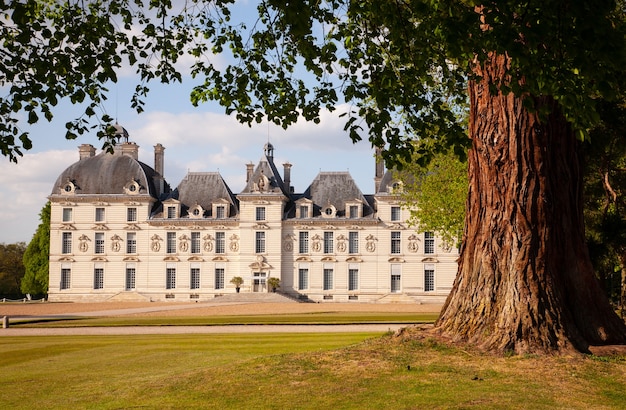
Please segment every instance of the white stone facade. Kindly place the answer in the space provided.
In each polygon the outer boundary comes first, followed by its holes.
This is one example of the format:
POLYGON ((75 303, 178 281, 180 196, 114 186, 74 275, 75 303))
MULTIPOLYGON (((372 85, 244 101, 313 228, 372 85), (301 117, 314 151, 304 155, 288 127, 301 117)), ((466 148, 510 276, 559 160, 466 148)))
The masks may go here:
POLYGON ((400 182, 376 165, 376 194, 364 196, 347 172, 321 172, 304 193, 293 193, 290 184, 291 164, 285 164, 282 177, 273 163, 273 147, 268 143, 259 164, 247 166, 247 186, 240 194, 233 194, 218 173, 189 173, 176 189, 171 190, 162 177, 164 147, 155 146, 155 167, 151 168, 137 160, 137 145, 126 142, 113 154, 96 152, 89 144, 80 147, 80 160, 59 176, 51 195, 50 282, 49 301, 101 301, 115 299, 140 300, 207 301, 236 290, 230 279, 237 276, 244 278, 240 292, 269 292, 267 279, 274 277, 281 279, 278 291, 299 299, 323 302, 442 302, 450 291, 457 271, 458 249, 445 246, 433 234, 416 231, 407 225, 408 211, 400 206, 400 182))

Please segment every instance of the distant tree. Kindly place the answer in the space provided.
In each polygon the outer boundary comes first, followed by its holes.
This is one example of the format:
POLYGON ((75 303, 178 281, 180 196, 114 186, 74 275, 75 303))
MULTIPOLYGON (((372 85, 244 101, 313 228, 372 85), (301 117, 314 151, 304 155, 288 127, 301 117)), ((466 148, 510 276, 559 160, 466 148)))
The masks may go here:
POLYGON ((42 295, 47 294, 49 282, 49 259, 50 237, 50 219, 51 205, 48 201, 40 212, 39 216, 41 221, 23 256, 23 264, 25 268, 25 275, 21 282, 21 290, 23 294, 42 295))
POLYGON ((585 218, 586 234, 592 261, 601 281, 610 297, 618 303, 622 316, 626 316, 626 100, 616 102, 601 102, 598 112, 602 122, 591 131, 591 141, 585 152, 585 218))
POLYGON ((402 171, 397 171, 399 178, 404 179, 404 191, 402 195, 404 199, 404 206, 410 210, 410 216, 409 223, 421 231, 432 231, 437 233, 448 246, 460 246, 464 224, 465 210, 465 203, 467 199, 468 184, 467 173, 467 163, 463 161, 453 152, 435 154, 432 160, 425 166, 419 165, 417 161, 411 161, 403 165, 402 171), (408 174, 408 178, 401 177, 408 174))
POLYGON ((25 243, 21 242, 22 243, 10 244, 0 244, 0 296, 4 297, 15 298, 21 297, 22 293, 20 291, 20 282, 24 274, 24 268, 22 260, 26 247, 25 243))

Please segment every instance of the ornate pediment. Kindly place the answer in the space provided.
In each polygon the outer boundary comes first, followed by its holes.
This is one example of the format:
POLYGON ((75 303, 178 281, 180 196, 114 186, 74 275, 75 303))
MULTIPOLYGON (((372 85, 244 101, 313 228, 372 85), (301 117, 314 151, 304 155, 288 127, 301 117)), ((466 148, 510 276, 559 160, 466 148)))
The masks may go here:
POLYGON ((92 262, 108 262, 108 259, 104 257, 100 256, 99 256, 91 259, 92 262))
POLYGON ((426 263, 437 263, 439 262, 437 258, 431 257, 426 257, 421 260, 421 262, 426 263))
POLYGON ((140 262, 140 259, 138 257, 132 256, 127 256, 122 259, 122 261, 127 262, 140 262))
POLYGON ((392 257, 388 259, 389 264, 390 263, 404 263, 406 262, 404 258, 396 257, 392 257))
POLYGON ((73 224, 63 223, 62 223, 59 228, 61 230, 76 230, 76 229, 73 224))
POLYGON ((167 257, 163 258, 163 261, 168 262, 178 262, 181 260, 178 257, 174 256, 165 256, 167 257))
POLYGON ((228 262, 228 258, 227 258, 223 256, 217 256, 212 259, 212 262, 228 262))
POLYGON ((105 225, 107 224, 96 224, 90 229, 100 231, 109 230, 109 228, 105 225))
POLYGON ((335 257, 331 256, 328 256, 321 258, 321 261, 324 262, 335 262, 337 261, 335 257))
POLYGON ((264 256, 260 255, 258 255, 255 261, 249 265, 248 265, 251 270, 256 271, 263 271, 271 269, 271 265, 268 264, 264 256))
POLYGON ((296 262, 312 262, 312 259, 308 256, 301 256, 295 259, 296 262))
POLYGON ((254 225, 253 224, 252 229, 258 230, 260 229, 262 230, 266 230, 270 229, 268 225, 264 223, 258 223, 254 225))
POLYGON ((193 256, 186 259, 190 262, 204 262, 204 259, 201 257, 197 256, 193 256))
POLYGON ((141 230, 141 229, 137 224, 131 223, 132 224, 128 224, 123 228, 126 230, 141 230))
POLYGON ((359 257, 351 256, 353 257, 348 257, 346 260, 347 263, 360 263, 364 261, 359 257))

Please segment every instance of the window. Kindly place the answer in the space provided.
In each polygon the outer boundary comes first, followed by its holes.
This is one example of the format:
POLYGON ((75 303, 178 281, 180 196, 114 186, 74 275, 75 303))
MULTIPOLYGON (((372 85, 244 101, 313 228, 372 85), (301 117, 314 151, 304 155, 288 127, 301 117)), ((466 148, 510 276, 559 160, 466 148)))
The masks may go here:
POLYGON ((424 253, 427 254, 434 254, 435 246, 434 232, 425 232, 424 235, 424 253))
POLYGON ((308 218, 309 216, 309 207, 306 205, 302 205, 299 207, 300 217, 301 218, 308 218))
POLYGON ((217 206, 216 209, 216 216, 214 216, 218 219, 224 219, 225 217, 225 207, 223 206, 217 206))
POLYGON ((299 252, 300 254, 304 254, 309 253, 309 232, 305 231, 301 232, 299 232, 299 252))
POLYGON ((105 220, 105 208, 99 207, 95 209, 95 221, 98 222, 104 222, 105 220))
POLYGON ((133 266, 128 266, 126 267, 125 284, 125 289, 128 291, 135 289, 135 278, 136 274, 135 267, 133 266))
POLYGON ((333 269, 331 268, 324 268, 323 273, 323 289, 325 290, 329 290, 333 289, 333 269))
POLYGON ((255 235, 255 252, 258 253, 264 253, 265 251, 265 232, 256 232, 255 235))
POLYGON ((136 233, 132 232, 132 234, 130 231, 127 235, 126 249, 126 253, 130 254, 134 254, 137 253, 136 244, 136 233))
POLYGON ((172 219, 176 218, 176 207, 174 206, 168 206, 167 209, 167 217, 168 219, 172 219))
POLYGON ((333 240, 333 232, 324 232, 324 253, 326 254, 333 253, 333 247, 334 249, 333 240))
POLYGON ((61 290, 70 288, 71 280, 71 269, 69 268, 63 268, 61 269, 61 273, 60 288, 61 290))
POLYGON ((104 244, 104 233, 98 232, 99 233, 95 233, 95 241, 94 252, 97 254, 103 254, 105 245, 104 244))
POLYGON ((391 267, 391 279, 390 288, 392 293, 397 293, 401 292, 401 265, 399 264, 392 264, 391 267))
POLYGON ((216 236, 215 241, 216 239, 215 253, 220 254, 224 254, 225 252, 225 232, 216 232, 216 236))
POLYGON ((266 208, 264 207, 256 207, 256 211, 255 220, 258 221, 265 221, 266 219, 266 208))
POLYGON ((434 269, 434 265, 425 265, 424 268, 424 291, 427 292, 434 291, 435 287, 434 274, 435 273, 434 269))
POLYGON ((72 220, 72 208, 63 208, 62 213, 62 221, 65 222, 71 222, 72 220))
POLYGON ((352 254, 358 253, 359 243, 359 237, 358 232, 349 232, 349 253, 352 254))
POLYGON ((176 287, 176 268, 172 267, 167 267, 166 270, 166 289, 175 289, 176 287))
POLYGON ((190 288, 193 289, 199 289, 200 287, 200 268, 194 267, 192 267, 190 273, 190 288))
POLYGON ((215 271, 215 289, 224 289, 224 268, 216 268, 215 271))
POLYGON ((137 220, 137 208, 127 208, 127 222, 136 222, 137 220))
POLYGON ((349 208, 349 218, 358 218, 359 214, 359 209, 358 205, 350 205, 349 208))
POLYGON ((96 267, 95 269, 94 267, 94 286, 93 284, 94 289, 103 289, 104 285, 104 269, 100 267, 96 267))
POLYGON ((62 253, 65 254, 70 254, 72 251, 72 233, 68 232, 63 232, 62 237, 62 253))
POLYGON ((401 232, 397 231, 393 231, 392 233, 391 231, 391 253, 394 254, 400 254, 401 252, 401 232))
POLYGON ((166 252, 169 253, 176 253, 176 233, 174 232, 169 232, 167 233, 166 252))
POLYGON ((303 290, 308 289, 308 272, 309 272, 308 268, 300 268, 298 271, 298 288, 299 290, 303 290))
POLYGON ((348 289, 349 291, 353 291, 358 289, 359 277, 359 272, 358 268, 351 267, 348 271, 348 289))
POLYGON ((191 235, 191 253, 194 254, 199 254, 201 249, 200 244, 200 232, 192 232, 191 235))
POLYGON ((400 221, 401 219, 401 207, 397 206, 392 206, 391 209, 391 221, 400 221))

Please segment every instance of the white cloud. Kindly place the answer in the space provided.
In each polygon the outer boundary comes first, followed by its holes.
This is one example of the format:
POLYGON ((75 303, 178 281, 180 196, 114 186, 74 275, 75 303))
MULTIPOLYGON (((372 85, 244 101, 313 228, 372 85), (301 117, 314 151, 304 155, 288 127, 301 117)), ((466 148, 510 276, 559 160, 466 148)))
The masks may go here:
POLYGON ((38 216, 41 209, 47 201, 47 196, 51 193, 54 183, 61 172, 74 161, 67 161, 73 157, 78 160, 78 151, 72 152, 56 150, 30 154, 25 154, 17 165, 3 159, 0 163, 0 196, 3 200, 3 208, 0 214, 0 242, 11 243, 20 241, 29 242, 39 223, 38 216))

